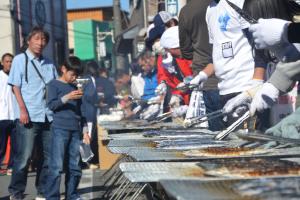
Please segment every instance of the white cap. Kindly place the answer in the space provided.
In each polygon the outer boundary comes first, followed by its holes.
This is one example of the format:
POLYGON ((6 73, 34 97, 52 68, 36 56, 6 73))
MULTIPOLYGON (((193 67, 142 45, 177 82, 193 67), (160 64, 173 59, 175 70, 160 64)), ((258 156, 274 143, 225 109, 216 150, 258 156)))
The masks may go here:
POLYGON ((173 48, 179 48, 180 46, 179 41, 179 37, 178 26, 174 26, 169 28, 162 34, 160 41, 161 46, 164 48, 170 49, 173 48))

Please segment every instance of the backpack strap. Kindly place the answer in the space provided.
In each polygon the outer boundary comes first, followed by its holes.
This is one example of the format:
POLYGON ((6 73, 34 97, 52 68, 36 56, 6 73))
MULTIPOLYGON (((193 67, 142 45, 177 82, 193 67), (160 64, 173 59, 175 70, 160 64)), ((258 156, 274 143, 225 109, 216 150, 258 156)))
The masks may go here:
POLYGON ((46 87, 46 83, 40 72, 37 67, 33 61, 32 59, 31 62, 38 75, 42 81, 45 85, 46 87))
MULTIPOLYGON (((25 80, 28 84, 28 56, 25 51, 24 55, 25 53, 25 63, 26 61, 25 66, 25 80)), ((45 85, 46 85, 46 83, 41 74, 37 68, 34 62, 33 61, 32 59, 31 62, 38 75, 45 85)))
POLYGON ((25 80, 28 84, 28 56, 24 51, 25 59, 25 80))

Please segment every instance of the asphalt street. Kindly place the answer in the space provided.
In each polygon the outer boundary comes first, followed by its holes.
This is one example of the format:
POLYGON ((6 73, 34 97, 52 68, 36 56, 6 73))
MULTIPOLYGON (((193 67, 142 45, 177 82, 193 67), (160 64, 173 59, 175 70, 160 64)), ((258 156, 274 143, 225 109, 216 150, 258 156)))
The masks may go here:
MULTIPOLYGON (((83 170, 83 175, 78 189, 80 194, 83 199, 91 200, 96 199, 101 199, 100 197, 104 190, 102 186, 102 183, 101 178, 104 172, 98 169, 94 170, 89 169, 87 170, 83 170)), ((25 194, 26 195, 25 200, 30 200, 35 199, 36 195, 35 182, 35 173, 30 173, 28 176, 28 180, 26 189, 25 194)), ((9 199, 8 186, 9 185, 11 176, 0 176, 0 200, 7 200, 9 199)), ((63 176, 61 183, 61 196, 63 200, 64 194, 64 178, 63 176)))

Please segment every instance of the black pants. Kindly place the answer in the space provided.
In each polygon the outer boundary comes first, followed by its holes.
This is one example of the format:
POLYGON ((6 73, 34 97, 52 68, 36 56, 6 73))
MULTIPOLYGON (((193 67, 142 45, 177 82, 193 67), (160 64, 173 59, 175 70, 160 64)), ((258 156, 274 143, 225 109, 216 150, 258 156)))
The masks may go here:
POLYGON ((10 142, 11 140, 10 157, 9 162, 7 168, 12 168, 14 157, 16 151, 16 147, 15 130, 16 132, 15 122, 12 120, 0 120, 0 163, 1 165, 3 161, 6 153, 6 151, 8 139, 9 135, 11 137, 10 142))

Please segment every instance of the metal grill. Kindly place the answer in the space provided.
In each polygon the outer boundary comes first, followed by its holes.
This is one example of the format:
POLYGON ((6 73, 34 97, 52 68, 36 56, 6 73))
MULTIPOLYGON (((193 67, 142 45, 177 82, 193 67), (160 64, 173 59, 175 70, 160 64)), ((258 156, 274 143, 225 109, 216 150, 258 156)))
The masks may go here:
POLYGON ((136 147, 150 145, 150 142, 152 142, 148 140, 144 140, 140 139, 141 140, 111 140, 108 145, 108 147, 136 147))
POLYGON ((209 131, 208 129, 187 129, 177 128, 179 129, 174 129, 158 130, 144 131, 144 133, 143 133, 145 137, 160 136, 174 136, 183 135, 188 136, 190 135, 201 136, 216 135, 216 132, 209 131))
MULTIPOLYGON (((216 159, 216 158, 220 159, 220 157, 214 156, 196 156, 190 157, 183 155, 182 151, 176 150, 161 149, 141 148, 143 149, 136 148, 132 148, 128 153, 128 155, 137 161, 176 161, 185 160, 187 161, 211 159, 216 159)), ((267 157, 274 158, 278 157, 281 158, 286 158, 291 157, 300 156, 300 148, 298 147, 293 147, 295 148, 277 149, 273 149, 273 151, 268 151, 265 153, 249 155, 245 155, 229 156, 224 155, 224 158, 253 158, 251 157, 260 158, 269 158, 267 157)))
POLYGON ((133 148, 131 147, 109 147, 109 151, 112 153, 119 154, 126 154, 127 156, 128 152, 133 148))
POLYGON ((132 148, 127 154, 135 160, 140 162, 143 161, 163 161, 180 160, 184 158, 184 157, 181 153, 177 153, 173 151, 160 150, 156 149, 150 149, 144 150, 146 149, 140 149, 132 148))
POLYGON ((226 142, 222 141, 218 141, 210 139, 188 138, 190 139, 185 138, 183 139, 179 139, 165 140, 157 141, 157 148, 168 149, 191 149, 205 147, 222 146, 226 145, 226 142))
POLYGON ((130 182, 135 183, 144 183, 159 182, 160 180, 167 179, 197 179, 208 180, 216 178, 214 177, 205 177, 202 172, 203 171, 199 168, 191 167, 186 167, 183 169, 179 168, 179 169, 164 170, 158 171, 150 171, 130 172, 124 172, 123 174, 130 182))
POLYGON ((179 174, 181 172, 176 173, 176 175, 174 171, 170 172, 153 172, 135 173, 124 173, 124 175, 130 182, 135 183, 145 183, 158 182, 163 179, 179 179, 190 178, 194 178, 191 176, 184 176, 183 174, 179 174))
POLYGON ((184 163, 176 162, 132 162, 129 162, 125 163, 121 163, 119 166, 122 172, 151 172, 158 172, 176 170, 176 171, 181 170, 183 170, 187 168, 192 168, 197 169, 200 167, 198 166, 197 166, 195 162, 184 163))
POLYGON ((144 137, 143 136, 141 132, 133 132, 131 133, 127 133, 111 134, 110 133, 109 138, 113 140, 117 139, 119 140, 126 139, 124 140, 133 139, 148 139, 144 137))
POLYGON ((300 195, 299 189, 300 177, 294 177, 292 178, 278 178, 256 179, 252 179, 248 180, 244 179, 240 180, 205 180, 207 181, 199 180, 165 180, 159 181, 167 193, 175 199, 196 200, 200 198, 208 200, 221 200, 225 199, 229 200, 260 199, 299 199, 300 195))
POLYGON ((279 158, 268 158, 244 158, 226 159, 222 159, 202 161, 197 164, 204 169, 206 175, 216 176, 220 177, 237 178, 242 177, 240 178, 263 177, 286 177, 298 175, 300 172, 300 164, 291 160, 283 160, 279 158))
POLYGON ((171 129, 174 129, 183 128, 182 126, 175 123, 159 123, 155 124, 143 123, 139 121, 136 122, 132 121, 120 121, 116 122, 102 122, 101 121, 100 126, 108 130, 114 130, 112 131, 123 130, 121 131, 128 130, 152 130, 159 129, 163 127, 171 129))

